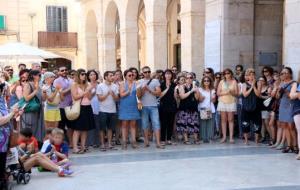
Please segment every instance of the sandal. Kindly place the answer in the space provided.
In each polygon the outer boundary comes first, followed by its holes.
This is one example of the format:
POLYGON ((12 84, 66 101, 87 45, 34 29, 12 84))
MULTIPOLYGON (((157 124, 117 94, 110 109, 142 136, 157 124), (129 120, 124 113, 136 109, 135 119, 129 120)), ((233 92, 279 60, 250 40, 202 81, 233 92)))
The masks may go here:
POLYGON ((183 144, 187 145, 191 145, 192 144, 188 141, 184 141, 183 144))
POLYGON ((165 149, 165 146, 160 145, 156 145, 156 148, 161 149, 165 149))
POLYGON ((200 145, 200 141, 198 140, 196 140, 195 139, 194 144, 199 145, 200 145))
POLYGON ((297 146, 294 146, 293 151, 293 153, 298 154, 299 152, 299 150, 297 146))
POLYGON ((132 143, 132 145, 131 145, 133 149, 136 149, 140 147, 135 143, 132 143))
POLYGON ((146 148, 150 147, 150 144, 148 143, 146 144, 144 144, 145 149, 146 148))
POLYGON ((105 146, 101 146, 100 149, 100 151, 104 151, 102 152, 106 151, 106 150, 105 146))
POLYGON ((78 150, 76 151, 71 152, 74 154, 83 154, 82 150, 78 150))
POLYGON ((293 152, 293 149, 289 146, 286 147, 286 148, 282 150, 282 153, 286 153, 293 152))

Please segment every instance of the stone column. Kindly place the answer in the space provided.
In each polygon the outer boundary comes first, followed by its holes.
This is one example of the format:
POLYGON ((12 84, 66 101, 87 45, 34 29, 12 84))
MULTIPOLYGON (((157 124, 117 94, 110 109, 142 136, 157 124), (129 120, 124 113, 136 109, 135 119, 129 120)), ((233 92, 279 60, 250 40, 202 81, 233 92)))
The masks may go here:
POLYGON ((102 72, 109 71, 117 70, 116 69, 116 57, 115 40, 115 34, 113 33, 111 34, 103 34, 102 37, 103 59, 102 57, 103 61, 102 68, 102 72))
POLYGON ((121 38, 121 67, 122 71, 123 71, 131 67, 138 67, 138 31, 137 27, 133 28, 125 28, 120 30, 121 38))
POLYGON ((182 65, 182 70, 191 72, 192 71, 196 73, 197 75, 204 70, 204 42, 205 20, 205 0, 181 0, 181 11, 180 15, 181 21, 181 47, 182 55, 181 53, 182 65))
POLYGON ((86 33, 86 48, 87 52, 86 57, 87 64, 87 69, 97 69, 98 67, 98 47, 97 34, 91 33, 86 33))
POLYGON ((284 14, 285 19, 284 28, 284 33, 283 31, 284 36, 283 59, 283 65, 291 67, 294 73, 294 79, 297 79, 299 75, 298 74, 300 70, 300 35, 299 37, 300 29, 300 13, 299 15, 300 0, 296 0, 290 1, 286 0, 288 1, 285 1, 285 11, 284 9, 285 16, 284 14))
POLYGON ((159 22, 148 22, 146 23, 147 29, 147 44, 146 61, 146 65, 150 67, 153 71, 157 69, 165 69, 168 67, 167 58, 167 22, 165 21, 161 21, 159 22))

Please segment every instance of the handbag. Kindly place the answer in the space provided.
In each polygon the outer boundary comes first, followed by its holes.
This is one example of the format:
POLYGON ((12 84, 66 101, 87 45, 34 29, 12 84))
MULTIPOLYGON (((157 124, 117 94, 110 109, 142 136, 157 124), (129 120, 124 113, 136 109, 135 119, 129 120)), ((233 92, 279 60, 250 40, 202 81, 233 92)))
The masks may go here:
POLYGON ((139 100, 137 96, 136 95, 137 103, 137 107, 140 112, 143 108, 143 105, 141 101, 139 100))
MULTIPOLYGON (((212 119, 212 112, 211 108, 201 108, 200 111, 200 117, 203 121, 204 120, 212 119)), ((211 105, 211 90, 210 92, 210 107, 211 105)))
MULTIPOLYGON (((41 107, 40 101, 37 96, 34 96, 33 98, 28 101, 26 101, 24 97, 21 98, 18 103, 19 108, 23 108, 25 113, 35 112, 39 112, 40 111, 40 107, 41 107)), ((31 87, 31 92, 33 92, 33 89, 31 85, 29 83, 30 89, 31 87)))
POLYGON ((80 115, 80 107, 82 99, 80 100, 74 101, 74 99, 72 105, 70 106, 68 106, 64 108, 65 112, 66 118, 71 121, 76 120, 80 115))

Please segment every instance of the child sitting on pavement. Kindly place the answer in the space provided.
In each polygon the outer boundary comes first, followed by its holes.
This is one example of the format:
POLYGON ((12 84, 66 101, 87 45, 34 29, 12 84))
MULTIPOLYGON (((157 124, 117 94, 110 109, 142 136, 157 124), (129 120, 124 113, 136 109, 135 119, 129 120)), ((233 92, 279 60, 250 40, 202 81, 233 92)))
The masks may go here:
POLYGON ((45 155, 39 152, 37 152, 38 150, 37 143, 36 139, 32 136, 32 130, 29 128, 24 128, 20 130, 19 141, 19 147, 18 145, 19 153, 19 159, 22 164, 23 164, 25 171, 30 171, 31 169, 32 168, 36 166, 40 166, 50 171, 57 172, 58 176, 61 177, 68 175, 71 175, 73 172, 68 169, 63 167, 64 166, 59 166, 54 163, 45 155))

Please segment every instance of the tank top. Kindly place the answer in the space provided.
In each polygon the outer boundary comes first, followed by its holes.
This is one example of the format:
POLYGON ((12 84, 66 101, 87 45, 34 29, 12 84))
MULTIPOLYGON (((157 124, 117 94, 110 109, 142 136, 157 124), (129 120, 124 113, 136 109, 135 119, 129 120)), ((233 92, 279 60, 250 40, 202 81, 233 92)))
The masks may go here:
MULTIPOLYGON (((91 105, 91 101, 88 97, 87 95, 83 97, 81 103, 81 105, 87 106, 85 105, 91 105)), ((79 95, 83 95, 85 91, 83 91, 79 86, 77 87, 78 93, 79 95)))
MULTIPOLYGON (((292 107, 292 112, 293 116, 300 114, 300 101, 297 97, 297 99, 293 100, 292 101, 293 109, 292 107)), ((300 84, 298 84, 298 89, 300 86, 300 84)), ((298 93, 300 93, 299 91, 298 93)))
MULTIPOLYGON (((236 97, 234 97, 234 96, 230 94, 228 95, 219 96, 219 101, 226 104, 231 104, 236 102, 236 97)), ((221 86, 222 92, 225 91, 231 90, 235 87, 234 86, 227 82, 223 80, 222 80, 220 84, 221 86)))
MULTIPOLYGON (((179 110, 186 111, 197 111, 198 104, 196 99, 195 98, 194 94, 195 94, 194 92, 190 94, 187 98, 180 100, 179 110)), ((192 86, 188 88, 188 87, 185 86, 184 89, 185 93, 186 93, 192 90, 193 87, 192 86)))

